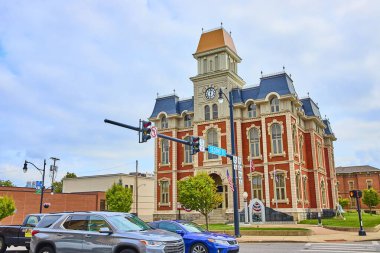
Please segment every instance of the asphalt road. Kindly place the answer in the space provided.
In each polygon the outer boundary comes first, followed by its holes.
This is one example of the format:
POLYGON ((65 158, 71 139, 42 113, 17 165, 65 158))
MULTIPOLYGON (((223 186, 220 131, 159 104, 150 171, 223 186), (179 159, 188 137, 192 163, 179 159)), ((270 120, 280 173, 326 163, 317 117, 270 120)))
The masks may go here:
MULTIPOLYGON (((252 253, 256 252, 275 253, 292 253, 296 252, 301 253, 367 253, 380 252, 380 241, 374 241, 372 242, 365 242, 351 243, 353 242, 346 243, 342 242, 338 243, 244 243, 240 244, 240 253, 252 253)), ((12 247, 5 252, 20 253, 27 253, 24 247, 12 247)))

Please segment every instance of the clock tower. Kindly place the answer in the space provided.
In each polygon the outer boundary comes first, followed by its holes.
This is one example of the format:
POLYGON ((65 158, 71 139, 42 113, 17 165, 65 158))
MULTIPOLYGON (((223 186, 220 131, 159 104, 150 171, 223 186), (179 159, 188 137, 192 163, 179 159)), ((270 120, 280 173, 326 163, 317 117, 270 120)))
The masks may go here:
POLYGON ((198 46, 196 51, 193 55, 197 62, 197 75, 191 78, 194 86, 194 123, 226 117, 229 115, 228 110, 228 103, 218 104, 218 92, 221 87, 227 96, 229 91, 234 88, 242 89, 245 83, 242 78, 238 75, 238 64, 242 61, 238 55, 233 41, 231 36, 223 27, 209 31, 203 32, 200 38, 198 46), (210 113, 206 112, 210 109, 210 113), (217 113, 213 112, 217 109, 217 113))

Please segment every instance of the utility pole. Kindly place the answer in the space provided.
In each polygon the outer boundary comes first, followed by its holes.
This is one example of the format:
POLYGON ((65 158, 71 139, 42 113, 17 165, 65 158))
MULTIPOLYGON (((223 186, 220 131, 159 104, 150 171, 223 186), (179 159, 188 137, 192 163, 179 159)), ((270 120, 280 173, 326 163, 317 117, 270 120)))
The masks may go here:
POLYGON ((135 205, 136 211, 135 209, 136 215, 137 217, 138 215, 138 160, 136 160, 136 167, 135 182, 135 205))
POLYGON ((57 163, 55 162, 60 160, 59 158, 51 157, 49 158, 53 160, 53 166, 51 166, 50 171, 52 175, 52 179, 51 184, 52 188, 51 190, 53 193, 54 188, 53 190, 53 186, 54 180, 56 175, 55 174, 57 171, 57 169, 55 165, 57 163))

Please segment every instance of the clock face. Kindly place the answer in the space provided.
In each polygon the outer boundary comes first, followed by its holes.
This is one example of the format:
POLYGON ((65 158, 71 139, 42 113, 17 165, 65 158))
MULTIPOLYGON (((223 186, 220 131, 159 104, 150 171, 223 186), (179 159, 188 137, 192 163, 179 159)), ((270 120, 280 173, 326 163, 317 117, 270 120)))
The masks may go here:
POLYGON ((205 93, 205 97, 208 99, 212 99, 214 98, 216 94, 216 90, 212 87, 210 87, 206 89, 205 93))

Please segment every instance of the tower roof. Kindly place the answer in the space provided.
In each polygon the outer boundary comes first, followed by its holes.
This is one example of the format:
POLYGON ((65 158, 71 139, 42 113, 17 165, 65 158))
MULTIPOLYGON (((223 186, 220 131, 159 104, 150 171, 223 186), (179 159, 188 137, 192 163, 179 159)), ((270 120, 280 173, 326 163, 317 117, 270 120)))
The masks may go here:
POLYGON ((197 49, 196 54, 219 48, 226 47, 230 48, 236 55, 237 53, 234 43, 230 34, 223 28, 218 28, 220 29, 217 29, 205 32, 201 35, 197 49))

